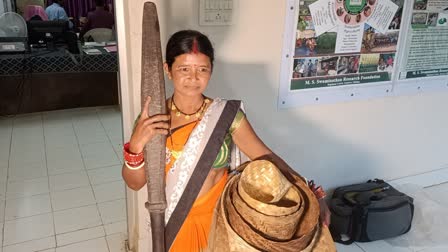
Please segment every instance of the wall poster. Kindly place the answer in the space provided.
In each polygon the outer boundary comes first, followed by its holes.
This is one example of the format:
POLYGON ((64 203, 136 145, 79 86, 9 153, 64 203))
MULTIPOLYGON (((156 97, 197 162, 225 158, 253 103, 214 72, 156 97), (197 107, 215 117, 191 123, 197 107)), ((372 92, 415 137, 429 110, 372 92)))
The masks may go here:
POLYGON ((403 65, 401 63, 399 80, 427 77, 432 77, 448 75, 448 20, 448 0, 413 0, 411 22, 407 32, 408 40, 404 52, 403 65))
POLYGON ((398 42, 400 34, 404 0, 299 0, 296 16, 293 58, 290 63, 291 74, 290 79, 289 91, 369 83, 391 81, 394 73, 398 42))
POLYGON ((319 104, 418 93, 425 91, 448 90, 448 0, 286 0, 287 7, 278 103, 279 108, 295 107, 310 104, 319 104))

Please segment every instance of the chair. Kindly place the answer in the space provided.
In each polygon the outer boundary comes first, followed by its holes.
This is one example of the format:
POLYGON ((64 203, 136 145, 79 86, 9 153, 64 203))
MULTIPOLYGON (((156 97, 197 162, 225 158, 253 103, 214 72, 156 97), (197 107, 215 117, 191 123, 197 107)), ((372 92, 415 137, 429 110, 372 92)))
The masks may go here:
POLYGON ((102 42, 113 41, 114 39, 114 37, 112 29, 104 28, 94 28, 96 29, 92 29, 86 32, 83 37, 84 39, 84 41, 90 41, 89 37, 95 42, 102 42))
POLYGON ((36 5, 27 5, 26 7, 25 5, 24 13, 23 15, 26 21, 28 21, 37 16, 40 17, 40 20, 47 21, 48 19, 48 17, 45 11, 42 6, 36 5))

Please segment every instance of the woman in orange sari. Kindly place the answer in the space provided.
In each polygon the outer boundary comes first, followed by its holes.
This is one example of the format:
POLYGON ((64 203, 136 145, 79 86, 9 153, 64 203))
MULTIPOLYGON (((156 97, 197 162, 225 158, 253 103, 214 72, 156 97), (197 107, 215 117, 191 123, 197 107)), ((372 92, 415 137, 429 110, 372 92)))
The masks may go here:
MULTIPOLYGON (((192 191, 197 190, 191 206, 180 220, 180 228, 175 231, 171 241, 166 244, 170 251, 175 252, 201 251, 206 248, 215 205, 223 190, 229 170, 239 163, 238 148, 251 160, 264 155, 272 154, 271 150, 260 140, 252 128, 241 108, 234 109, 235 113, 230 113, 228 107, 234 107, 235 103, 218 98, 212 99, 202 95, 208 85, 213 70, 214 50, 210 41, 206 36, 196 31, 187 30, 174 33, 167 43, 164 70, 174 86, 173 96, 167 100, 168 114, 162 115, 148 116, 149 96, 140 117, 136 121, 133 134, 125 149, 125 156, 136 162, 125 162, 122 173, 127 185, 134 190, 138 190, 146 184, 146 176, 142 160, 144 145, 157 134, 167 134, 166 149, 166 184, 167 206, 165 215, 166 229, 170 229, 171 224, 179 221, 178 209, 182 209, 185 196, 192 191), (208 166, 202 183, 198 185, 191 179, 198 168, 204 165, 208 166), (214 137, 217 130, 226 131, 221 137, 214 137), (222 123, 227 120, 228 124, 222 123)), ((165 238, 170 240, 170 234, 165 238)))

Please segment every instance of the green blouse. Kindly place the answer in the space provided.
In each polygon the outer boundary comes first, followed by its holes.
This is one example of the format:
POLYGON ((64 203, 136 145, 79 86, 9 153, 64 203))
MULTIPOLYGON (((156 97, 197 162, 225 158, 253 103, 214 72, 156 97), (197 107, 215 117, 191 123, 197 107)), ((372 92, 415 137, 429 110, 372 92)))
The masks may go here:
POLYGON ((234 121, 233 121, 228 134, 226 134, 223 145, 221 147, 216 159, 215 160, 212 167, 217 169, 220 168, 229 167, 231 155, 230 156, 232 143, 232 135, 235 131, 240 125, 245 115, 241 110, 239 110, 236 115, 234 121))

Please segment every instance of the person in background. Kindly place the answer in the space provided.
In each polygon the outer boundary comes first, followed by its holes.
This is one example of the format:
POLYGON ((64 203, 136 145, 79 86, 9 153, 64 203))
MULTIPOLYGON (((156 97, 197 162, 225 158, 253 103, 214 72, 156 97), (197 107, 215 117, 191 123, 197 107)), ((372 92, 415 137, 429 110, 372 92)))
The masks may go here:
POLYGON ((87 17, 87 21, 81 31, 80 36, 81 37, 88 31, 92 29, 99 28, 105 28, 112 29, 114 25, 114 18, 113 14, 106 10, 105 7, 105 1, 103 0, 95 0, 96 9, 93 11, 88 13, 87 17))
POLYGON ((48 17, 48 20, 52 21, 61 20, 65 20, 69 22, 69 26, 71 30, 73 27, 73 23, 70 21, 68 16, 66 12, 63 7, 64 1, 65 0, 53 0, 53 4, 52 4, 45 9, 45 11, 48 17))

